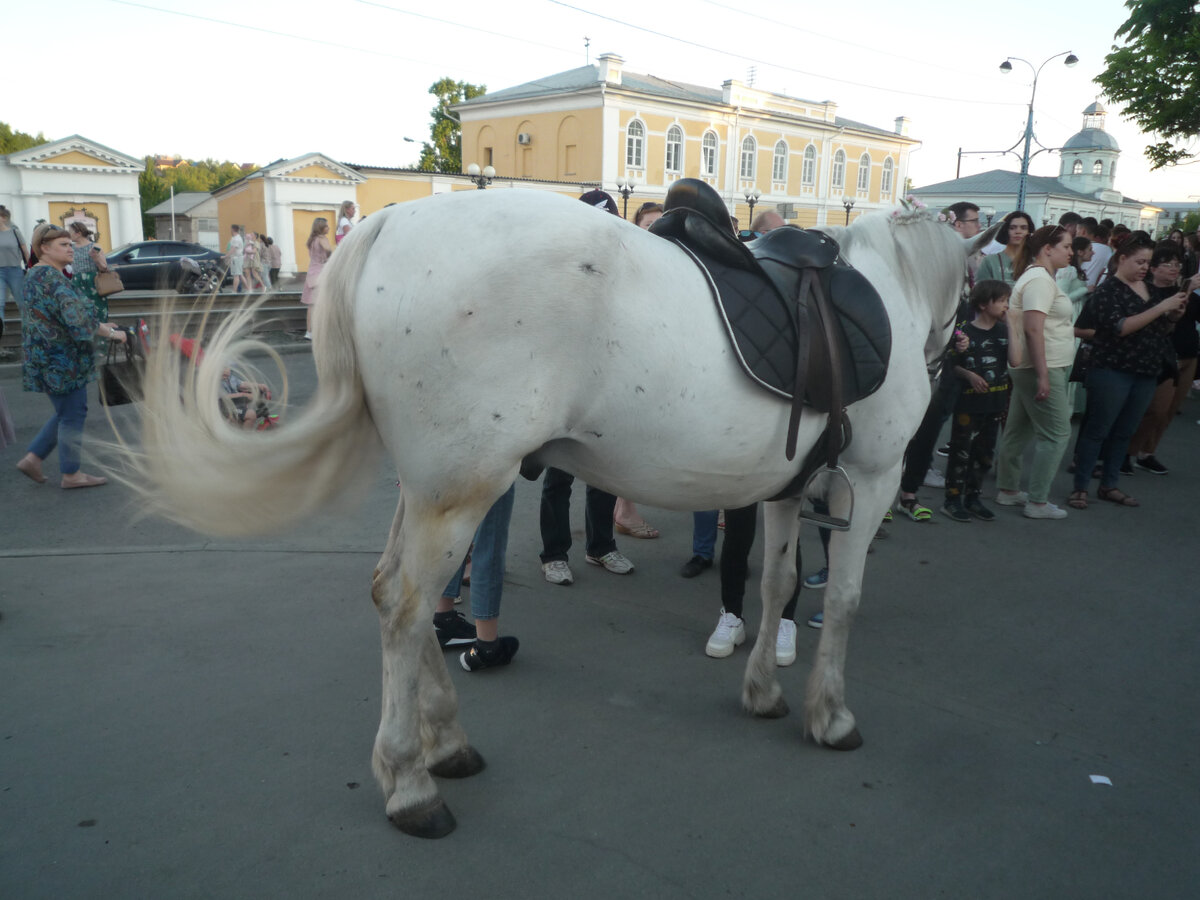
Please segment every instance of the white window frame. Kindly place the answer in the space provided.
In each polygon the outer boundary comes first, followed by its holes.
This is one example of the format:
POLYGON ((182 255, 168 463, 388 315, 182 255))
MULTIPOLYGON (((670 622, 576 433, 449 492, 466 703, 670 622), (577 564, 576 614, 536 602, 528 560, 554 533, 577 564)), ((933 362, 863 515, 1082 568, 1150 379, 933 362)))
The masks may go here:
POLYGON ((815 186, 816 180, 816 170, 817 154, 815 146, 810 143, 804 150, 802 166, 802 185, 806 187, 811 187, 815 186))
POLYGON ((757 142, 753 135, 747 135, 741 143, 741 149, 739 157, 739 177, 743 180, 754 181, 756 177, 757 142))
POLYGON ((1092 170, 1092 175, 1103 175, 1103 163, 1101 160, 1097 160, 1093 163, 1092 170))
POLYGON ((871 171, 873 163, 869 153, 864 153, 860 158, 858 171, 856 181, 856 189, 859 194, 865 194, 869 192, 871 171))
POLYGON ((1072 169, 1072 175, 1079 175, 1083 174, 1083 164, 1081 160, 1077 159, 1073 162, 1072 169))
POLYGON ((704 133, 702 140, 701 173, 702 177, 716 177, 719 158, 719 139, 714 131, 709 130, 704 133))
POLYGON ((626 143, 626 169, 645 170, 645 142, 646 129, 644 123, 637 119, 633 119, 627 124, 626 131, 627 136, 626 143))
POLYGON ((781 139, 775 144, 773 153, 772 166, 772 181, 778 183, 786 183, 788 171, 788 163, 789 149, 785 140, 781 139))
POLYGON ((882 170, 881 181, 881 198, 887 198, 891 196, 893 190, 894 174, 894 161, 890 156, 885 159, 882 170))
POLYGON ((682 174, 683 168, 684 132, 678 125, 672 124, 666 131, 664 169, 668 174, 682 174))
POLYGON ((837 191, 844 190, 845 178, 846 156, 844 151, 840 149, 835 152, 832 163, 831 172, 831 189, 837 191))

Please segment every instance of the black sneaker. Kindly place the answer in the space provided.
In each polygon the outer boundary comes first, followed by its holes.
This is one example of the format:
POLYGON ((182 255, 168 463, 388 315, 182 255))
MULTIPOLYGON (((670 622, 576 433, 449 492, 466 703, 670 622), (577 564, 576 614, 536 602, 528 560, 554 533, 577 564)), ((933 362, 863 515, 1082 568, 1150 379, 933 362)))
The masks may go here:
POLYGON ((1168 474, 1168 469, 1156 459, 1155 455, 1148 455, 1144 457, 1137 457, 1134 464, 1139 468, 1152 473, 1162 475, 1168 474))
POLYGON ((1127 476, 1133 476, 1135 472, 1130 458, 1127 454, 1123 459, 1123 461, 1120 467, 1120 474, 1127 476))
POLYGON ((713 560, 699 555, 695 555, 681 567, 680 573, 681 577, 688 578, 693 578, 697 576, 707 569, 713 567, 713 560))
POLYGON ((941 508, 941 512, 948 517, 957 522, 967 523, 971 521, 971 517, 964 505, 961 495, 947 498, 944 504, 941 508))
POLYGON ((475 643, 476 637, 476 629, 460 612, 454 610, 434 614, 434 625, 439 645, 443 648, 475 643))
POLYGON ((515 655, 519 647, 519 642, 516 637, 508 636, 503 636, 492 642, 484 642, 476 640, 471 648, 460 655, 460 662, 464 670, 470 672, 488 668, 508 665, 515 655))
POLYGON ((981 501, 978 495, 972 495, 967 497, 964 507, 969 514, 982 521, 990 522, 995 519, 995 513, 984 505, 981 501))

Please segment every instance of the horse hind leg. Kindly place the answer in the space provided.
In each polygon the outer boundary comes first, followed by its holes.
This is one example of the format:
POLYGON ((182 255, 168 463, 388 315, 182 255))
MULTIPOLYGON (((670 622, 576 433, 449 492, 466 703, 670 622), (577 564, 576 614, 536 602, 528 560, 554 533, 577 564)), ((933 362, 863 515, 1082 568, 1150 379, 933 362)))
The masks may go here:
POLYGON ((786 500, 764 503, 764 565, 761 585, 762 603, 762 618, 755 644, 749 658, 743 682, 742 701, 745 708, 754 715, 765 718, 782 718, 790 711, 776 676, 776 644, 781 614, 796 585, 795 550, 799 534, 799 501, 786 500))
POLYGON ((457 824, 439 794, 429 768, 449 774, 468 775, 482 767, 482 759, 471 750, 457 721, 457 699, 430 625, 434 602, 466 551, 477 516, 470 510, 435 513, 424 506, 407 506, 402 496, 386 549, 375 572, 371 594, 380 616, 382 653, 382 712, 372 757, 372 768, 385 796, 387 817, 401 831, 418 837, 435 838, 451 833, 457 824))

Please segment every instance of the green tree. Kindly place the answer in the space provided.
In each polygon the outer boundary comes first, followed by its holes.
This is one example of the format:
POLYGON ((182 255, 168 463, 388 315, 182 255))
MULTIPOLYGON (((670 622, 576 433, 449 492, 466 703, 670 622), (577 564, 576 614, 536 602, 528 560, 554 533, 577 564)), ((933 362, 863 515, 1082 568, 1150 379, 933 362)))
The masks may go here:
POLYGON ((429 88, 429 92, 438 98, 438 104, 431 111, 430 141, 423 143, 418 169, 446 173, 460 173, 462 169, 461 148, 461 124, 449 108, 454 104, 486 94, 486 85, 475 85, 445 77, 436 82, 429 88))
POLYGON ((245 171, 236 163, 209 159, 198 161, 187 160, 187 164, 158 171, 154 168, 154 157, 146 156, 144 170, 139 177, 139 188, 144 234, 153 234, 155 226, 152 218, 146 215, 147 210, 167 200, 173 186, 176 194, 188 192, 212 192, 257 170, 257 166, 245 171))
POLYGON ((1124 42, 1105 57, 1106 68, 1096 79, 1108 98, 1125 107, 1123 115, 1159 141, 1146 147, 1145 154, 1155 169, 1180 163, 1196 157, 1190 147, 1200 134, 1200 20, 1194 0, 1125 0, 1131 15, 1113 37, 1124 42))
POLYGON ((41 131, 35 136, 15 130, 6 123, 0 122, 0 155, 4 155, 49 142, 41 131))

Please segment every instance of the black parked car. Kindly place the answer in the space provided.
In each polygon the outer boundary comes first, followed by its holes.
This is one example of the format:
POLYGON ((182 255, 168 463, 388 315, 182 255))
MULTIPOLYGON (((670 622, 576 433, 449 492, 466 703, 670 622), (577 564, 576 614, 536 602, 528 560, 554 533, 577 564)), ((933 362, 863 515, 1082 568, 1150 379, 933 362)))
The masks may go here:
POLYGON ((110 266, 115 266, 126 289, 175 290, 183 277, 180 261, 185 256, 198 260, 213 260, 218 262, 223 258, 221 253, 190 242, 163 240, 128 243, 110 252, 106 257, 110 266))

